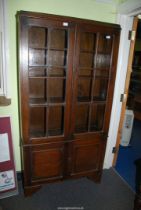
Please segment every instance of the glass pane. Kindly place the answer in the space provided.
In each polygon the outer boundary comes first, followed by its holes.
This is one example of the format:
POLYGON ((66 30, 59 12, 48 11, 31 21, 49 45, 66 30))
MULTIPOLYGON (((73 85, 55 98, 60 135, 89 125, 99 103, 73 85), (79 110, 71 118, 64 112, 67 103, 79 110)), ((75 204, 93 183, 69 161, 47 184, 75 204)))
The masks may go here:
POLYGON ((111 58, 112 46, 113 39, 111 35, 100 35, 99 38, 97 51, 97 55, 96 64, 97 68, 108 68, 110 65, 111 58))
POLYGON ((91 96, 91 78, 79 78, 78 83, 78 101, 89 101, 91 96))
POLYGON ((79 75, 82 76, 92 76, 93 72, 92 69, 82 68, 80 68, 79 71, 79 75))
POLYGON ((96 63, 96 67, 99 68, 109 68, 110 66, 111 55, 102 53, 98 53, 97 56, 96 63))
POLYGON ((99 34, 98 46, 98 50, 97 48, 98 52, 106 54, 109 53, 107 54, 111 54, 112 48, 113 37, 111 35, 101 34, 100 36, 99 34))
POLYGON ((109 69, 101 69, 103 70, 99 69, 96 69, 95 72, 95 76, 100 77, 107 77, 108 79, 109 73, 109 69))
POLYGON ((55 66, 65 66, 66 65, 67 57, 67 51, 60 51, 50 50, 48 56, 48 65, 55 66))
POLYGON ((45 50, 33 49, 29 49, 29 65, 32 66, 41 65, 45 65, 46 63, 46 57, 45 50))
POLYGON ((54 29, 50 31, 50 40, 51 38, 50 43, 50 48, 53 49, 62 49, 67 48, 68 36, 67 31, 62 29, 63 30, 58 29, 54 29))
POLYGON ((57 76, 60 77, 63 76, 61 77, 66 76, 66 69, 64 68, 60 68, 54 67, 50 68, 52 67, 48 68, 48 76, 52 76, 57 77, 57 76))
POLYGON ((37 77, 46 76, 46 68, 42 67, 35 67, 33 68, 29 68, 29 77, 37 77))
POLYGON ((93 100, 106 100, 107 93, 108 83, 108 79, 102 78, 95 78, 94 85, 93 96, 93 100))
POLYGON ((105 111, 105 104, 95 104, 93 105, 92 106, 91 118, 90 123, 90 131, 98 131, 102 130, 103 126, 104 115, 105 111))
POLYGON ((44 107, 30 107, 30 137, 38 137, 45 136, 46 134, 46 108, 44 107))
POLYGON ((42 48, 46 47, 47 37, 47 30, 45 28, 37 27, 33 27, 29 28, 29 46, 35 48, 42 48))
POLYGON ((56 78, 58 79, 55 78, 51 79, 52 78, 48 79, 47 93, 48 101, 49 102, 64 102, 65 98, 65 79, 60 79, 56 78))
POLYGON ((80 53, 80 57, 79 60, 80 58, 79 65, 80 67, 91 68, 93 67, 93 54, 91 53, 80 53))
POLYGON ((64 118, 64 107, 60 106, 55 106, 53 107, 49 107, 48 122, 48 134, 49 136, 53 136, 62 135, 64 131, 64 127, 63 129, 64 125, 63 126, 64 118))
POLYGON ((95 48, 96 35, 91 33, 83 33, 81 34, 80 45, 80 49, 82 50, 89 51, 93 51, 95 48))
POLYGON ((46 98, 46 81, 45 79, 35 78, 30 78, 29 81, 29 95, 30 99, 33 98, 31 99, 36 99, 45 100, 46 98))
POLYGON ((88 120, 89 110, 89 106, 87 105, 78 105, 76 108, 76 118, 75 131, 76 133, 87 132, 88 130, 88 120))

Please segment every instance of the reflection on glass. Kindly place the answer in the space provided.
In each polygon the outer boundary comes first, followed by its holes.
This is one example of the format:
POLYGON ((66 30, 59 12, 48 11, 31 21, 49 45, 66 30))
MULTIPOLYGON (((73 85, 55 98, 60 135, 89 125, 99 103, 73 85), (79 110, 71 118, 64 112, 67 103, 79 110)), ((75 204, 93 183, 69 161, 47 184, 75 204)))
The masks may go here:
POLYGON ((97 51, 96 66, 98 68, 108 68, 110 67, 111 55, 112 49, 112 45, 113 39, 111 35, 101 35, 99 36, 98 47, 97 51))

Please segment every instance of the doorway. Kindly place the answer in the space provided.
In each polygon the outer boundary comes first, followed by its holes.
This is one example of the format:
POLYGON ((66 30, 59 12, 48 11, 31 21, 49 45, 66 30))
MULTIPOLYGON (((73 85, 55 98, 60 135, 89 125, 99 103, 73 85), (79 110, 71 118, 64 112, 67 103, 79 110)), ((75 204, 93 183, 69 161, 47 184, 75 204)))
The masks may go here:
POLYGON ((132 68, 132 72, 131 72, 127 70, 126 85, 125 89, 127 88, 128 93, 127 95, 127 99, 125 103, 125 107, 122 107, 123 111, 121 115, 120 123, 118 132, 120 135, 120 144, 118 154, 118 156, 114 158, 115 166, 116 170, 119 174, 127 183, 134 191, 135 189, 135 166, 134 161, 139 158, 141 158, 141 20, 135 17, 133 25, 133 28, 136 32, 136 36, 135 40, 131 45, 130 49, 128 65, 128 69, 132 68), (116 160, 117 157, 117 162, 116 160))

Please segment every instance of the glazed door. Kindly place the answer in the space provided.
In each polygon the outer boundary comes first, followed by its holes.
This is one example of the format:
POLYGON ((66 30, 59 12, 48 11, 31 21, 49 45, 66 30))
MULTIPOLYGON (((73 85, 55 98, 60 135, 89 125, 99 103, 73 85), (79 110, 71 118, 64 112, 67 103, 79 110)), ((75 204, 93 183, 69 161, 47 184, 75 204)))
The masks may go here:
POLYGON ((64 22, 59 20, 41 19, 21 17, 21 51, 20 55, 21 65, 21 97, 23 136, 24 143, 40 143, 62 141, 68 136, 69 130, 70 114, 71 85, 72 79, 72 55, 74 43, 74 31, 75 25, 70 22, 64 22))
POLYGON ((72 126, 71 131, 75 140, 72 144, 72 152, 70 156, 70 167, 71 175, 73 176, 81 174, 93 176, 95 172, 99 172, 102 167, 105 150, 106 143, 108 132, 110 115, 111 111, 113 93, 115 76, 115 64, 116 64, 114 56, 116 56, 117 50, 115 50, 116 46, 116 41, 118 40, 113 32, 103 27, 97 27, 96 32, 93 26, 79 26, 77 33, 76 60, 75 66, 74 83, 74 99, 72 121, 73 122, 72 126))

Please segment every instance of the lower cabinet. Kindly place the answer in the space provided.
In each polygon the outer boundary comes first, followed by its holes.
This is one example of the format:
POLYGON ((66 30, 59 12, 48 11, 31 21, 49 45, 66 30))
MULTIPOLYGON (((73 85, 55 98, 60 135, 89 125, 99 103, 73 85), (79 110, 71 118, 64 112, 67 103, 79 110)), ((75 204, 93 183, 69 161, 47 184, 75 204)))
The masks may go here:
POLYGON ((99 141, 89 140, 91 141, 83 140, 85 141, 78 140, 76 141, 70 141, 66 143, 58 142, 60 143, 50 143, 42 145, 23 146, 23 158, 25 169, 24 167, 25 187, 25 195, 29 195, 40 188, 43 183, 57 181, 64 179, 67 179, 83 177, 88 177, 96 181, 100 181, 102 164, 101 166, 103 158, 102 151, 104 148, 103 141, 100 145, 99 141))

